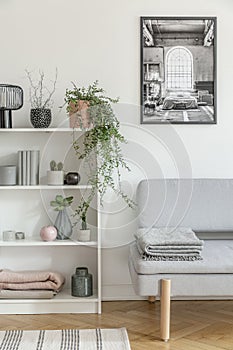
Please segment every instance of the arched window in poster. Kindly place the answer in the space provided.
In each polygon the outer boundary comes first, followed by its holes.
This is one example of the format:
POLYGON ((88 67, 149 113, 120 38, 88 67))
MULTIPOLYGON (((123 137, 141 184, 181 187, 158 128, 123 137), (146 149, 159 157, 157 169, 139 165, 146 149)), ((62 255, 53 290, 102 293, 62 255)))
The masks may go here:
POLYGON ((176 46, 169 50, 166 56, 166 81, 168 89, 180 89, 185 90, 193 88, 193 57, 191 52, 187 48, 180 46, 176 46))

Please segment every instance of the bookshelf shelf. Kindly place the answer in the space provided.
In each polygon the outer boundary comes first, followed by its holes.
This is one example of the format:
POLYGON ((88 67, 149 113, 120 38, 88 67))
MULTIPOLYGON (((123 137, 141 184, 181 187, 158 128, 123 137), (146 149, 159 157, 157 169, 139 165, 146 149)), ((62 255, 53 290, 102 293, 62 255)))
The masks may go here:
POLYGON ((31 308, 33 308, 33 312, 37 314, 52 313, 98 313, 98 305, 99 301, 98 292, 94 290, 93 296, 84 298, 78 297, 72 297, 70 289, 64 289, 51 299, 0 299, 0 303, 1 307, 0 310, 0 314, 15 314, 16 308, 22 314, 30 313, 31 308))
POLYGON ((83 132, 83 130, 76 128, 75 129, 71 128, 0 128, 0 133, 17 133, 15 132, 22 133, 46 133, 61 132, 65 132, 69 133, 74 131, 77 132, 83 132))
POLYGON ((96 247, 98 242, 94 241, 82 242, 70 239, 66 240, 58 241, 60 240, 50 241, 43 241, 40 239, 36 239, 30 238, 32 239, 28 239, 9 241, 0 241, 0 247, 28 247, 39 246, 43 247, 48 246, 60 247, 65 246, 83 246, 96 247))
POLYGON ((73 189, 76 190, 80 190, 91 189, 91 186, 87 185, 15 185, 13 186, 0 186, 0 190, 58 190, 56 189, 65 190, 69 190, 73 189))

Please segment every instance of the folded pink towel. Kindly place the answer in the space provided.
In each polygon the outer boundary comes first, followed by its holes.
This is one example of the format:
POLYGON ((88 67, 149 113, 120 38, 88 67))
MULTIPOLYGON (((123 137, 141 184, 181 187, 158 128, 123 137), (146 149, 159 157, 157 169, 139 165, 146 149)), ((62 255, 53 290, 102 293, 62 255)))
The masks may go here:
POLYGON ((0 271, 0 289, 23 290, 43 289, 50 290, 57 292, 61 289, 62 286, 65 282, 65 278, 61 273, 52 271, 22 271, 14 271, 6 269, 0 271))

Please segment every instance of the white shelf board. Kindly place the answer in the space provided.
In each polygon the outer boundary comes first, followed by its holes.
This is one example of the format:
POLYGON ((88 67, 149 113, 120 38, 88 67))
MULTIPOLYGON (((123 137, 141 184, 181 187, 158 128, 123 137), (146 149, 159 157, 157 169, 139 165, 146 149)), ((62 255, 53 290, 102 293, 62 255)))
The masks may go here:
POLYGON ((69 132, 69 133, 74 131, 77 132, 82 132, 84 131, 78 128, 61 128, 57 127, 59 128, 0 128, 0 132, 5 133, 12 133, 19 132, 26 133, 24 132, 35 133, 45 133, 62 132, 69 132))
POLYGON ((89 297, 73 297, 71 294, 71 290, 67 289, 65 289, 60 292, 52 298, 44 299, 19 299, 0 299, 0 304, 2 303, 6 303, 6 300, 11 301, 11 303, 16 303, 14 304, 23 303, 28 303, 29 301, 33 301, 33 303, 56 303, 63 302, 74 303, 93 302, 98 302, 99 300, 96 293, 89 297))
POLYGON ((73 303, 82 302, 80 303, 87 302, 98 302, 99 300, 97 295, 95 291, 92 296, 88 297, 73 297, 71 294, 71 290, 67 289, 65 289, 56 295, 53 299, 49 299, 50 302, 58 303, 65 300, 66 302, 73 303))
POLYGON ((65 290, 58 293, 54 298, 50 299, 0 299, 0 314, 37 314, 60 313, 100 313, 100 309, 101 299, 95 294, 90 297, 73 297, 71 294, 71 290, 65 290))
POLYGON ((98 245, 96 241, 89 241, 83 242, 70 239, 64 240, 44 241, 38 238, 39 239, 35 239, 31 238, 33 239, 26 239, 10 241, 6 241, 0 240, 0 247, 25 247, 30 246, 28 247, 39 246, 89 246, 93 247, 98 245))
POLYGON ((90 189, 93 187, 90 185, 31 185, 29 186, 25 185, 15 185, 11 186, 0 186, 0 190, 41 190, 45 190, 64 189, 79 189, 81 190, 90 189))

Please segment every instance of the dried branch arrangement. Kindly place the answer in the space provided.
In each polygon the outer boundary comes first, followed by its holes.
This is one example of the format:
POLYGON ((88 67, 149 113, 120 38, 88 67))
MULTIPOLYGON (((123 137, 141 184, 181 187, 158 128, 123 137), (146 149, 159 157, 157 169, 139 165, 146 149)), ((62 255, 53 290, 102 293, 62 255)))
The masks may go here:
POLYGON ((29 97, 32 109, 33 108, 39 108, 41 109, 52 108, 53 104, 52 96, 55 93, 57 80, 58 72, 56 67, 55 77, 53 81, 50 81, 51 85, 51 88, 48 88, 47 83, 45 86, 45 75, 43 71, 39 69, 38 76, 39 76, 36 80, 33 73, 27 70, 25 70, 28 79, 30 84, 29 93, 29 97))

